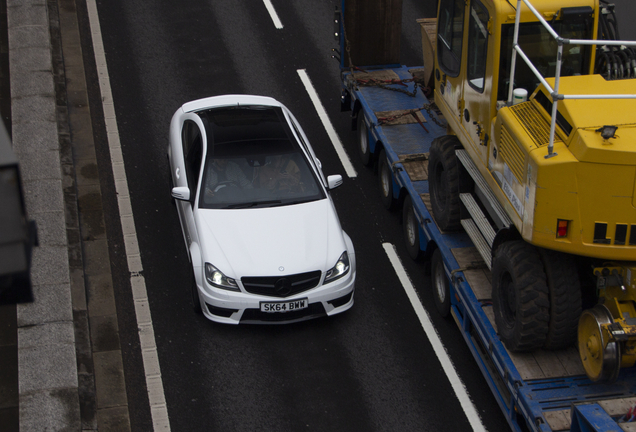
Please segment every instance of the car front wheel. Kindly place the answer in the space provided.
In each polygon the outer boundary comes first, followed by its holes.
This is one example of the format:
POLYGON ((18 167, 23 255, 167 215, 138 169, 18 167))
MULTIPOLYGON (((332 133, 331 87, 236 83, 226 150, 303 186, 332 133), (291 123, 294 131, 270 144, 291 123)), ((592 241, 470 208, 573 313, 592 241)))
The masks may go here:
POLYGON ((202 307, 200 298, 198 293, 198 289, 195 276, 193 272, 192 271, 191 280, 191 289, 192 303, 194 312, 198 314, 202 314, 202 307))

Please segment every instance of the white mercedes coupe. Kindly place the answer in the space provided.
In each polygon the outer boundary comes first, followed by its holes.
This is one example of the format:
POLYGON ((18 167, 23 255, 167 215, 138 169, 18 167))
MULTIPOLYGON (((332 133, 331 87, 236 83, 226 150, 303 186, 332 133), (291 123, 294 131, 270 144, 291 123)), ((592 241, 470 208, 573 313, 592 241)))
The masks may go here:
POLYGON ((350 238, 342 229, 329 191, 342 184, 342 175, 324 177, 320 163, 296 119, 286 107, 270 97, 243 95, 224 95, 188 102, 175 112, 171 122, 168 155, 173 185, 172 191, 193 273, 191 291, 195 311, 218 323, 289 323, 343 312, 352 307, 356 272, 355 252, 350 238))

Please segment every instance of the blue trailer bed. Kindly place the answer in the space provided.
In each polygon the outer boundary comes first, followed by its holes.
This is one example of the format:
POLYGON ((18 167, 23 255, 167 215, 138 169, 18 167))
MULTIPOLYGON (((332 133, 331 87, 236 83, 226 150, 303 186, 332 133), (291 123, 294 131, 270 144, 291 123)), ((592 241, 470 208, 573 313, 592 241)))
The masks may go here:
POLYGON ((586 376, 575 347, 560 351, 540 351, 520 354, 508 352, 498 337, 492 311, 490 272, 466 232, 441 232, 436 224, 430 208, 428 180, 428 152, 434 139, 447 134, 443 121, 415 81, 421 68, 399 67, 342 70, 342 110, 351 110, 354 118, 363 117, 367 126, 369 147, 376 160, 383 149, 393 174, 393 197, 410 196, 419 225, 420 248, 425 251, 436 248, 440 250, 451 289, 451 313, 512 429, 516 431, 636 431, 636 423, 617 423, 636 403, 636 374, 632 369, 622 369, 618 380, 612 384, 593 383, 586 376))

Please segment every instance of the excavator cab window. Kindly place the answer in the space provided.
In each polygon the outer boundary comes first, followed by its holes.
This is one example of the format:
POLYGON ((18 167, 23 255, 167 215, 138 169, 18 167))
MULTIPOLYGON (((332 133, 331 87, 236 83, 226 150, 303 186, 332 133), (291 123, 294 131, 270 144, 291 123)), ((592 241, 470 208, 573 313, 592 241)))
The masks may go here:
POLYGON ((467 50, 468 54, 467 73, 468 84, 475 90, 481 93, 484 89, 484 82, 486 69, 487 55, 488 28, 489 14, 486 8, 477 0, 471 1, 468 36, 468 46, 467 50))
POLYGON ((438 59, 439 64, 444 73, 452 77, 456 77, 460 74, 462 46, 464 17, 465 11, 465 4, 464 0, 443 0, 440 4, 439 18, 438 23, 437 47, 438 59))
MULTIPOLYGON (((518 42, 520 46, 541 74, 545 77, 555 77, 558 44, 541 23, 537 22, 520 23, 518 42)), ((514 24, 504 24, 502 28, 501 57, 500 61, 498 93, 497 100, 506 100, 508 93, 513 39, 514 33, 514 24)), ((589 72, 590 46, 564 44, 563 53, 561 76, 568 76, 585 74, 589 72)), ((568 39, 592 39, 592 26, 589 19, 574 19, 554 20, 550 23, 553 29, 562 37, 568 39)), ((539 81, 520 56, 517 56, 514 84, 514 88, 525 88, 531 95, 539 83, 539 81)))

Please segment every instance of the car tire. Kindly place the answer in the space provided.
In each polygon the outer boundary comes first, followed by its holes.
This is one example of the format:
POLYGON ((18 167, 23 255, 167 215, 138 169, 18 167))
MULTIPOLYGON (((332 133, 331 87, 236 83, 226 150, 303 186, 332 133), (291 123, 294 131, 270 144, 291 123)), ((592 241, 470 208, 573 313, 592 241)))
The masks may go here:
POLYGON ((198 289, 195 276, 193 272, 191 278, 191 291, 192 303, 193 311, 197 314, 203 314, 201 301, 198 293, 198 289))
POLYGON ((404 201, 402 217, 403 227, 403 234, 406 247, 409 255, 413 260, 417 260, 421 255, 420 245, 419 224, 414 212, 413 204, 410 196, 407 196, 404 201))
POLYGON ((434 218, 441 231, 458 231, 461 227, 461 204, 460 192, 470 192, 474 183, 459 161, 455 153, 456 149, 463 148, 457 137, 448 135, 433 140, 429 153, 429 176, 430 199, 434 218))
POLYGON ((502 341, 510 351, 516 352, 530 351, 544 346, 548 334, 549 318, 549 291, 543 265, 537 248, 522 240, 506 242, 497 248, 492 267, 492 292, 493 310, 498 333, 502 341))
POLYGON ((439 249, 436 249, 433 254, 431 260, 431 279, 435 305, 441 316, 445 318, 449 316, 451 305, 449 281, 445 273, 443 260, 439 249))
POLYGON ((361 111, 359 111, 357 117, 357 142, 358 152, 361 160, 364 166, 369 166, 372 161, 369 142, 368 135, 368 130, 366 122, 363 115, 361 111))
POLYGON ((392 210, 395 208, 397 200, 393 196, 393 175, 384 149, 382 149, 379 155, 378 164, 378 182, 381 199, 383 206, 388 210, 392 210))

